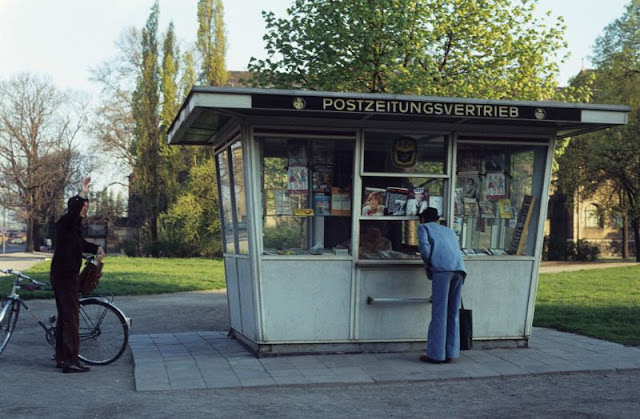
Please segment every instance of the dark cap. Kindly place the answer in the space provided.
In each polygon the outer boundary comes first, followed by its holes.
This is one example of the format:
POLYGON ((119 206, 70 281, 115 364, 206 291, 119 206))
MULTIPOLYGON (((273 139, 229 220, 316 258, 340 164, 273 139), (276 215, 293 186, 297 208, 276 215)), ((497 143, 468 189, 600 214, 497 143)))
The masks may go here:
POLYGON ((424 220, 424 222, 431 222, 436 221, 440 218, 439 217, 437 209, 432 207, 428 207, 423 211, 419 214, 421 220, 424 220))

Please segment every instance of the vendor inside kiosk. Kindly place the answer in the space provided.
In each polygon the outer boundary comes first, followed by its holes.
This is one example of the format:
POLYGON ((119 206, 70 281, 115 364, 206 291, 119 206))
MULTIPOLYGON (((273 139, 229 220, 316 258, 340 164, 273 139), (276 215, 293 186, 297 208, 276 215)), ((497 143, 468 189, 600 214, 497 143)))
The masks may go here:
POLYGON ((442 220, 458 234, 468 273, 463 293, 465 307, 473 309, 474 342, 479 346, 526 346, 531 332, 555 139, 627 123, 628 106, 504 101, 369 94, 197 87, 192 90, 169 130, 169 143, 208 145, 215 148, 227 289, 232 333, 258 354, 422 350, 430 314, 430 291, 417 247, 418 214, 428 206, 437 208, 442 220))

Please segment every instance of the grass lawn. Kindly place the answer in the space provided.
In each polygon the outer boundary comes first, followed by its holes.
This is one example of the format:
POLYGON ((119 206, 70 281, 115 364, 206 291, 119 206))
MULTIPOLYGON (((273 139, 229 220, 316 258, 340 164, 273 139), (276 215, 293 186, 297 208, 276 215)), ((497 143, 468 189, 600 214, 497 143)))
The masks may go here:
MULTIPOLYGON (((170 293, 188 291, 224 289, 226 287, 223 262, 219 259, 192 258, 186 259, 166 259, 134 258, 114 256, 108 256, 104 261, 103 273, 99 286, 93 294, 126 295, 140 295, 170 293)), ((49 283, 49 277, 50 261, 45 261, 24 272, 33 278, 49 283)), ((48 298, 52 296, 52 292, 42 292, 21 292, 22 297, 48 298)), ((10 290, 10 280, 0 280, 0 295, 7 295, 10 290)))
POLYGON ((547 327, 603 339, 629 345, 640 345, 640 264, 636 266, 540 274, 534 319, 534 326, 547 327))

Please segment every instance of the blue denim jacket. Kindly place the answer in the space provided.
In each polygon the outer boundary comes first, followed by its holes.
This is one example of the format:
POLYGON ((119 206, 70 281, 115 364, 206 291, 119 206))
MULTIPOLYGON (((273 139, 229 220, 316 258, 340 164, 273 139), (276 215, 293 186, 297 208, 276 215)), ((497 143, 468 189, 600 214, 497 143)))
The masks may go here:
POLYGON ((453 230, 440 225, 435 222, 420 224, 418 230, 419 250, 425 265, 425 270, 428 276, 431 280, 431 273, 448 271, 461 272, 466 277, 466 271, 459 244, 458 239, 453 230))

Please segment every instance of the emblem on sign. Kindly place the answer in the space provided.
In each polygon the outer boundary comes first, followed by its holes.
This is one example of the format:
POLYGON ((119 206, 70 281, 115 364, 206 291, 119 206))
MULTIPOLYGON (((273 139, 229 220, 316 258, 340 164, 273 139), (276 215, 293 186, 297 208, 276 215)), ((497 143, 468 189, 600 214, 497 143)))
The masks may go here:
POLYGON ((392 155, 392 163, 397 167, 404 168, 413 167, 417 160, 417 144, 416 140, 410 137, 402 137, 395 140, 393 144, 392 155))
POLYGON ((546 111, 542 108, 536 108, 534 112, 534 115, 536 119, 541 120, 546 119, 546 111))
POLYGON ((294 109, 299 110, 305 109, 306 107, 306 101, 301 97, 297 97, 293 99, 293 105, 294 109))

